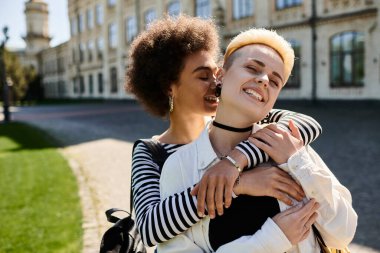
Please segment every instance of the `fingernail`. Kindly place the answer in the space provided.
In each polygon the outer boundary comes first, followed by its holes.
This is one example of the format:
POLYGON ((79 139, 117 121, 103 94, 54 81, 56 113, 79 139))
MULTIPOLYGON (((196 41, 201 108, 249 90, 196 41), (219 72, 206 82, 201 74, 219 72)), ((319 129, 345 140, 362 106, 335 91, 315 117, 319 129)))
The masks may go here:
POLYGON ((216 217, 212 214, 210 214, 210 218, 213 219, 216 217))
POLYGON ((198 212, 198 216, 203 217, 204 217, 204 214, 202 212, 198 212))
POLYGON ((225 208, 229 208, 230 206, 229 205, 225 205, 225 208))

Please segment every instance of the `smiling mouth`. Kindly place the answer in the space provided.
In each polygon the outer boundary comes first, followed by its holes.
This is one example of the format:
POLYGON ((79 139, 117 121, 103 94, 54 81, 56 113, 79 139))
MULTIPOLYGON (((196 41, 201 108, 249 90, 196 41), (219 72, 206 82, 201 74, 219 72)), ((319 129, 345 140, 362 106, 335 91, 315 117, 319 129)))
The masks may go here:
POLYGON ((215 103, 219 102, 219 98, 214 96, 205 96, 205 100, 209 102, 215 103))
POLYGON ((245 89, 243 89, 244 92, 250 96, 256 98, 258 101, 263 102, 264 100, 262 96, 254 90, 249 88, 245 89))

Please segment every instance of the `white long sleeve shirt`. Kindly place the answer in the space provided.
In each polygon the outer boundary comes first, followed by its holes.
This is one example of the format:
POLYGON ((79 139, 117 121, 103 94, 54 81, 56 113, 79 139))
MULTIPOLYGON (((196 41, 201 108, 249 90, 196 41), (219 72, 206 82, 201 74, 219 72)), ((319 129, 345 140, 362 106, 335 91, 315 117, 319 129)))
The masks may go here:
MULTIPOLYGON (((321 159, 310 146, 303 148, 291 157, 286 164, 282 165, 282 169, 291 174, 302 186, 308 198, 315 198, 321 205, 318 211, 318 216, 316 225, 328 246, 338 248, 345 248, 353 238, 357 224, 357 216, 351 205, 351 194, 336 178, 321 159)), ((200 180, 206 170, 219 160, 210 143, 207 126, 198 139, 192 143, 179 148, 176 153, 170 156, 163 167, 160 182, 161 198, 165 198, 175 193, 186 189, 200 180)), ((295 253, 301 252, 310 253, 319 253, 320 249, 312 232, 303 242, 293 246, 281 230, 272 219, 268 218, 261 228, 253 235, 241 237, 218 248, 217 252, 240 252, 269 253, 282 252, 295 253)), ((162 253, 175 252, 213 252, 208 239, 208 231, 210 219, 207 215, 195 225, 173 239, 158 245, 158 252, 162 253)), ((278 200, 281 212, 290 207, 278 200)), ((255 124, 254 131, 259 129, 255 124)))

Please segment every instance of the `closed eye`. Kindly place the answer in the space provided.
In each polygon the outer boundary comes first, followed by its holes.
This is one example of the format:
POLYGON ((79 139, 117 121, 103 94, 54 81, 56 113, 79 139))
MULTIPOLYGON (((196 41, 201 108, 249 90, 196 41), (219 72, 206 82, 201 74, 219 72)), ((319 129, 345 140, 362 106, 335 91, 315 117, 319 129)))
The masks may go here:
POLYGON ((276 81, 272 79, 271 78, 270 83, 276 87, 279 87, 279 83, 276 81))
POLYGON ((257 73, 259 73, 259 71, 256 67, 250 66, 245 67, 251 71, 256 74, 257 73))

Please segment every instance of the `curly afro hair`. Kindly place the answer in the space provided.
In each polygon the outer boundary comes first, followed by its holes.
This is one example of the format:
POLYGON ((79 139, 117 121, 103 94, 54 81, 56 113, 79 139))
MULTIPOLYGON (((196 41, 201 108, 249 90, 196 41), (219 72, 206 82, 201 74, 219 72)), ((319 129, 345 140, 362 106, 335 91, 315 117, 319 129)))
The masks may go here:
POLYGON ((167 16, 150 24, 149 28, 138 36, 133 42, 130 49, 129 56, 131 61, 126 74, 126 91, 133 93, 149 112, 157 116, 164 117, 169 112, 168 92, 170 85, 178 81, 180 74, 184 67, 186 58, 188 56, 203 50, 211 52, 216 58, 219 53, 219 39, 216 26, 213 21, 184 15, 176 17, 167 16))

